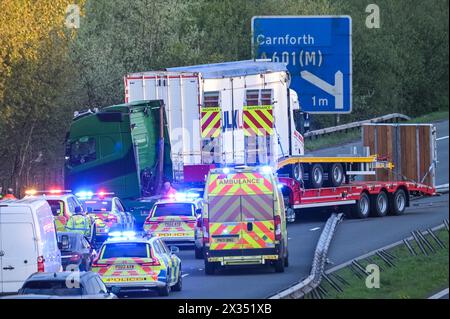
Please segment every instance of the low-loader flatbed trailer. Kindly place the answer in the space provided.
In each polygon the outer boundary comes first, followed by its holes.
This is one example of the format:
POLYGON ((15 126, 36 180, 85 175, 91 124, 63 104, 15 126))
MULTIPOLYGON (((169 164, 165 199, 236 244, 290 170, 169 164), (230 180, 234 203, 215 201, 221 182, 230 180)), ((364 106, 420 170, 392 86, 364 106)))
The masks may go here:
POLYGON ((370 181, 352 182, 348 184, 337 187, 327 187, 312 189, 306 189, 302 187, 301 183, 291 178, 283 177, 279 177, 279 181, 283 186, 283 192, 287 209, 294 210, 295 213, 299 213, 301 209, 314 208, 341 208, 349 215, 356 218, 366 218, 370 216, 381 217, 388 215, 399 215, 403 214, 410 203, 410 198, 414 196, 431 196, 436 194, 435 188, 427 185, 413 182, 403 181, 382 182, 380 181, 370 181))

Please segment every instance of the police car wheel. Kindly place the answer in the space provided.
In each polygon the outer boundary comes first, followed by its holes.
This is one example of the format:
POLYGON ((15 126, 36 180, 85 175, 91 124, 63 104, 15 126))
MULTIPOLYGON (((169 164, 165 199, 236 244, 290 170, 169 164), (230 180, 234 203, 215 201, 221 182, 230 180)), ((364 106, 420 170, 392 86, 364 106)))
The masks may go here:
POLYGON ((170 288, 170 287, 167 283, 165 286, 161 287, 158 288, 158 295, 161 296, 169 296, 170 288))
POLYGON ((182 289, 182 277, 181 268, 179 271, 179 275, 177 283, 172 287, 172 290, 175 291, 181 291, 182 289))

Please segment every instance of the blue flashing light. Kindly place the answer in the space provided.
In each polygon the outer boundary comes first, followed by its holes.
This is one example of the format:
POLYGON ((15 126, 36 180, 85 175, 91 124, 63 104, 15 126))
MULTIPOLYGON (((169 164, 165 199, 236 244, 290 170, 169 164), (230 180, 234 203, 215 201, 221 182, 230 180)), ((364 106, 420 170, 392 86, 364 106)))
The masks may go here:
POLYGON ((81 199, 89 199, 93 197, 94 195, 95 194, 91 191, 79 191, 81 192, 77 192, 75 195, 81 199))
POLYGON ((283 184, 279 184, 277 185, 279 189, 283 189, 284 185, 283 184))
POLYGON ((224 168, 223 169, 223 173, 225 174, 229 174, 230 172, 230 168, 226 167, 224 168))
POLYGON ((127 240, 131 239, 136 238, 136 232, 132 231, 112 231, 107 235, 115 240, 127 240))

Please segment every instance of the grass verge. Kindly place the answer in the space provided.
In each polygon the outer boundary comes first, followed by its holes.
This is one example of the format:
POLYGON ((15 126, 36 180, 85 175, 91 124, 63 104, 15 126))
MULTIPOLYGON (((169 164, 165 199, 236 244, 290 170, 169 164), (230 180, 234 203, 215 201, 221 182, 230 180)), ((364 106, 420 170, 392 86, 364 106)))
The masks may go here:
POLYGON ((431 253, 428 257, 421 253, 419 248, 414 241, 410 242, 414 249, 420 255, 416 256, 411 255, 404 243, 387 251, 395 257, 394 261, 395 267, 388 267, 386 263, 376 255, 364 260, 360 260, 359 262, 364 268, 369 264, 377 264, 380 268, 380 288, 367 288, 365 284, 366 277, 362 278, 358 278, 351 270, 348 266, 335 272, 338 275, 348 282, 349 285, 339 284, 343 291, 342 293, 338 292, 324 280, 322 280, 321 287, 327 291, 326 299, 419 299, 427 298, 431 295, 449 286, 449 233, 445 228, 434 233, 446 245, 445 249, 440 248, 432 238, 425 236, 435 249, 435 253, 431 253))
POLYGON ((411 119, 412 120, 405 122, 408 123, 430 123, 449 119, 449 112, 450 111, 446 110, 445 111, 441 111, 435 112, 411 119))
MULTIPOLYGON (((322 136, 317 138, 309 139, 305 139, 305 150, 312 151, 320 149, 344 144, 360 140, 361 134, 359 129, 355 129, 347 132, 337 133, 322 136)), ((408 121, 401 123, 430 123, 449 119, 449 111, 438 111, 412 119, 408 121)))

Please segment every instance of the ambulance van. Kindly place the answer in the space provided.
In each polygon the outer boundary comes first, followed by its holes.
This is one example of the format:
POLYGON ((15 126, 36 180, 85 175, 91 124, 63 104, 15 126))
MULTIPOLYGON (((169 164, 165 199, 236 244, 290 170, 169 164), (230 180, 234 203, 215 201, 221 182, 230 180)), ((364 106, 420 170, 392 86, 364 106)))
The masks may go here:
POLYGON ((271 168, 266 166, 258 168, 243 167, 214 169, 209 172, 205 189, 202 217, 203 239, 205 262, 205 274, 212 274, 222 266, 241 265, 270 265, 274 267, 276 272, 284 272, 284 268, 288 266, 288 255, 286 221, 283 197, 278 185, 278 179, 272 172, 271 168))

